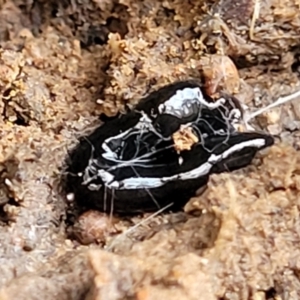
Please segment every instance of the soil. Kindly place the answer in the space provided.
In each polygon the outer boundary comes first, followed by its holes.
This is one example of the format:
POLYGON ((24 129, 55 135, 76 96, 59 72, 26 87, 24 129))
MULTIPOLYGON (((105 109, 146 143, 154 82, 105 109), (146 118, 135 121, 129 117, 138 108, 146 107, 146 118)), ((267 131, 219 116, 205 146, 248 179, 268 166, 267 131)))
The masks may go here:
POLYGON ((216 85, 235 94, 239 100, 255 110, 273 102, 281 96, 288 95, 300 89, 300 5, 298 0, 243 1, 181 0, 154 1, 150 0, 62 1, 0 0, 0 284, 0 299, 105 299, 109 300, 120 299, 254 299, 300 299, 300 151, 300 120, 299 99, 273 109, 257 118, 257 128, 275 134, 278 140, 274 146, 259 154, 250 166, 239 171, 211 176, 207 188, 192 199, 181 212, 118 218, 91 211, 78 216, 71 203, 61 191, 59 181, 68 150, 85 134, 100 124, 99 115, 103 113, 109 116, 134 105, 144 96, 155 89, 179 79, 202 78, 215 93, 216 85), (225 71, 228 66, 236 66, 227 79, 225 71), (226 68, 222 69, 221 57, 226 58, 226 68), (214 71, 206 72, 211 64, 214 71))

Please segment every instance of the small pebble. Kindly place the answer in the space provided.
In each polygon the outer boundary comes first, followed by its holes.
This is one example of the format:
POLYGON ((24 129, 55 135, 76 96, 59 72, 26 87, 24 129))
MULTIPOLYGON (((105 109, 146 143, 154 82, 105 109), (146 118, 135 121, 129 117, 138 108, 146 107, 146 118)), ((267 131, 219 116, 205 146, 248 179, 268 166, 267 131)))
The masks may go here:
POLYGON ((81 215, 78 219, 73 228, 73 234, 80 243, 87 245, 93 243, 105 243, 106 238, 111 234, 118 233, 114 225, 117 221, 116 218, 100 212, 92 210, 89 210, 81 215))

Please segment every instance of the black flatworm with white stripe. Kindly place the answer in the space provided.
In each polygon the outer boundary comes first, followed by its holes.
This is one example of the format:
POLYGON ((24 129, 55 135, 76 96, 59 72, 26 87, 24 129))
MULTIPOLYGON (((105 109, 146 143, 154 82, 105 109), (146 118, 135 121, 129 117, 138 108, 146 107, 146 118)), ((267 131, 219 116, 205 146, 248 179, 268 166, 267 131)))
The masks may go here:
POLYGON ((67 168, 66 187, 68 193, 73 193, 77 202, 82 206, 95 208, 106 212, 125 213, 133 213, 157 210, 173 203, 173 208, 180 208, 192 197, 197 189, 206 184, 210 174, 233 170, 246 166, 250 163, 257 151, 273 144, 274 140, 271 136, 262 133, 252 132, 239 132, 235 129, 235 125, 242 118, 242 110, 237 100, 230 96, 224 95, 219 99, 214 101, 208 97, 197 82, 186 81, 168 85, 154 92, 140 101, 134 109, 125 114, 109 119, 89 136, 82 139, 79 144, 70 154, 70 161, 67 168), (191 150, 185 150, 179 153, 175 150, 172 135, 183 125, 191 128, 200 141, 192 146, 191 150))

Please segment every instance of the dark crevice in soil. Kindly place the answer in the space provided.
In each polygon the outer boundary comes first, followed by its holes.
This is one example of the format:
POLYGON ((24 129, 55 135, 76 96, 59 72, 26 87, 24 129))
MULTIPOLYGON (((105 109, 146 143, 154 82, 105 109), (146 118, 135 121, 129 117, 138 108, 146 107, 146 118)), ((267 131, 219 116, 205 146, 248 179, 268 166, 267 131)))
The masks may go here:
POLYGON ((296 73, 297 73, 298 77, 300 77, 300 45, 296 50, 295 48, 294 54, 295 52, 294 59, 294 63, 292 65, 292 71, 296 73))
MULTIPOLYGON (((80 15, 79 13, 73 9, 71 1, 64 1, 60 2, 54 1, 43 2, 39 1, 34 1, 32 5, 20 5, 19 8, 25 16, 28 16, 31 21, 31 30, 34 35, 37 36, 41 33, 43 28, 51 24, 59 30, 65 26, 69 26, 74 37, 78 37, 83 48, 93 45, 103 45, 107 43, 109 33, 119 33, 122 38, 127 34, 128 30, 127 24, 129 19, 129 15, 127 11, 127 7, 121 4, 115 2, 112 7, 111 14, 107 19, 101 19, 101 10, 95 3, 95 12, 92 12, 93 15, 97 11, 100 18, 94 20, 93 24, 86 27, 84 20, 79 19, 80 15), (115 15, 119 15, 118 19, 115 15)), ((84 3, 76 3, 76 7, 79 11, 83 11, 87 10, 84 3)))
POLYGON ((265 296, 266 300, 271 300, 275 299, 275 298, 277 294, 275 288, 271 287, 273 288, 268 289, 270 290, 265 291, 265 296))
POLYGON ((13 109, 9 104, 10 101, 6 101, 8 102, 4 102, 3 117, 3 119, 4 121, 8 121, 20 126, 29 126, 29 119, 27 120, 18 112, 13 109), (12 116, 13 115, 15 117, 14 121, 11 121, 10 116, 12 116))
MULTIPOLYGON (((11 220, 11 218, 7 212, 6 212, 4 208, 6 206, 2 205, 4 206, 0 206, 0 225, 1 227, 1 222, 3 222, 3 224, 8 225, 11 220)), ((8 202, 6 204, 17 207, 21 206, 20 205, 14 198, 9 198, 8 202)))

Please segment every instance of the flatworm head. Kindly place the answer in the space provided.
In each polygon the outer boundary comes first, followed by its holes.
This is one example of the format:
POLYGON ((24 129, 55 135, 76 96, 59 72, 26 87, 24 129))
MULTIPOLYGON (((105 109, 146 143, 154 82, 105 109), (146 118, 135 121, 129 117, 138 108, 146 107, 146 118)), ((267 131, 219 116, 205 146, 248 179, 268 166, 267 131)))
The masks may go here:
POLYGON ((187 81, 168 85, 152 93, 141 101, 134 109, 123 115, 110 119, 97 129, 89 136, 84 138, 71 153, 67 170, 66 187, 68 193, 73 193, 77 202, 83 207, 96 208, 102 211, 128 214, 149 211, 154 211, 169 205, 175 208, 181 208, 194 194, 197 189, 206 184, 210 174, 237 169, 249 164, 257 151, 273 144, 273 138, 269 135, 253 132, 237 132, 234 124, 242 119, 242 111, 237 99, 224 94, 220 99, 214 100, 207 96, 198 82, 187 81), (192 133, 194 142, 191 146, 178 152, 174 143, 174 134, 184 127, 189 128, 188 132, 192 133))
MULTIPOLYGON (((215 123, 219 121, 224 122, 226 119, 228 127, 230 127, 235 123, 242 121, 243 112, 242 108, 238 100, 234 97, 223 93, 219 99, 215 100, 208 96, 202 87, 201 84, 195 81, 186 81, 184 82, 178 82, 161 88, 140 101, 135 110, 145 112, 152 121, 154 126, 160 131, 163 136, 169 136, 179 129, 181 125, 191 123, 203 118, 215 123)), ((222 124, 220 127, 224 127, 222 124)))

